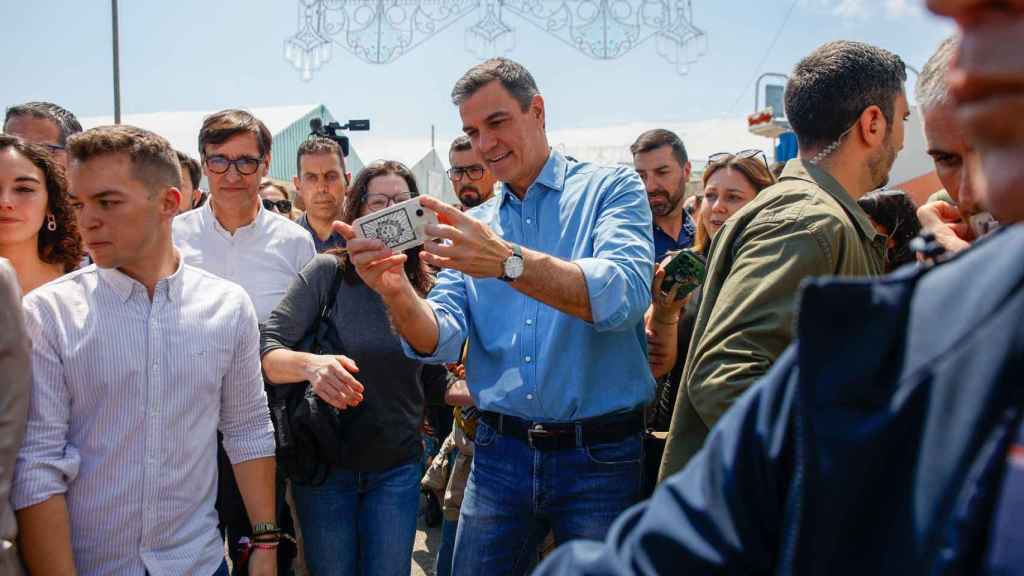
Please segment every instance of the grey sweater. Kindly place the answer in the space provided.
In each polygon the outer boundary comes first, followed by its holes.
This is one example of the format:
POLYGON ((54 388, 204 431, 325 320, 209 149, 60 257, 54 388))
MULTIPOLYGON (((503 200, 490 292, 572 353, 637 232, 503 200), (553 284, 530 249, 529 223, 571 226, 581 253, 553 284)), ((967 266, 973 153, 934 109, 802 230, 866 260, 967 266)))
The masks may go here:
MULTIPOLYGON (((379 295, 365 285, 352 273, 342 280, 323 346, 325 353, 343 354, 353 359, 360 370, 354 376, 365 386, 363 405, 352 422, 345 468, 354 471, 381 471, 404 464, 421 457, 422 445, 419 432, 425 404, 425 386, 434 394, 443 393, 447 373, 443 366, 426 365, 405 355, 387 316, 386 309, 379 295)), ((335 255, 316 255, 291 284, 286 295, 261 328, 261 356, 277 348, 295 349, 312 328, 330 291, 338 264, 335 255)))

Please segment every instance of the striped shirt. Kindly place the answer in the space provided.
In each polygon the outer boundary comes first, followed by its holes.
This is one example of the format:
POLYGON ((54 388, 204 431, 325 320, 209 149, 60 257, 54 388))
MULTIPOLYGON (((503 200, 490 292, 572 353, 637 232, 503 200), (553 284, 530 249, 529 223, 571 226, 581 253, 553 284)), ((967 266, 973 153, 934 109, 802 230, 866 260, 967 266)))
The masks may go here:
POLYGON ((217 480, 216 431, 220 427, 228 456, 235 463, 274 455, 274 439, 260 373, 257 321, 252 303, 240 287, 182 263, 174 274, 158 283, 151 302, 143 285, 118 271, 88 266, 33 291, 24 300, 27 327, 33 344, 33 387, 26 437, 16 464, 12 503, 17 510, 37 504, 57 494, 66 494, 75 563, 80 574, 213 574, 225 556, 214 509, 217 480))

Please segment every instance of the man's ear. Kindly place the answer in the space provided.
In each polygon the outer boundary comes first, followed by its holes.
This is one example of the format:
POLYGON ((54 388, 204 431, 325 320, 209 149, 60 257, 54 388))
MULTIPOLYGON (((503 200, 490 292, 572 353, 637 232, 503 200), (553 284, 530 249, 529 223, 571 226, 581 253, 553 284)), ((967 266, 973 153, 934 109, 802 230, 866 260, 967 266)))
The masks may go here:
POLYGON ((534 116, 544 124, 545 118, 545 104, 543 98, 540 94, 537 94, 532 97, 529 113, 534 116))
POLYGON ((261 176, 261 179, 266 177, 269 172, 269 167, 271 163, 272 158, 270 152, 268 151, 265 156, 265 162, 262 167, 260 172, 261 176))
POLYGON ((300 190, 300 184, 301 180, 298 176, 294 176, 293 179, 293 186, 295 187, 296 191, 300 190))
POLYGON ((689 182, 692 170, 691 161, 687 160, 683 167, 684 182, 689 182))
POLYGON ((884 143, 888 127, 888 123, 880 108, 876 105, 870 105, 860 115, 856 129, 866 147, 871 148, 875 148, 880 146, 884 143))
POLYGON ((172 218, 177 214, 182 194, 179 188, 172 186, 164 188, 160 201, 160 212, 169 213, 172 218))

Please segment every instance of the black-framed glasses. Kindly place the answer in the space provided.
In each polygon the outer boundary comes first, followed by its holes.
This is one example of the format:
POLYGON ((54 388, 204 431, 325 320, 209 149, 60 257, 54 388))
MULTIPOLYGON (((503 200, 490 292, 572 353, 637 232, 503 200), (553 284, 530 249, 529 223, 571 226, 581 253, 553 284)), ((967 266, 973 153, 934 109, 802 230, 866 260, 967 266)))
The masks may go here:
POLYGON ((291 201, 286 199, 278 200, 274 200, 263 198, 262 203, 264 208, 270 210, 274 210, 282 214, 290 214, 292 207, 291 201))
POLYGON ((383 194, 367 194, 364 199, 364 201, 367 207, 372 210, 378 210, 386 208, 391 205, 400 203, 409 200, 412 196, 409 194, 399 194, 394 196, 390 196, 383 194))
POLYGON ((258 169, 263 160, 263 156, 256 158, 244 156, 232 160, 220 155, 214 155, 206 158, 205 164, 212 173, 219 174, 225 174, 233 164, 238 173, 242 175, 253 175, 258 169))
POLYGON ((736 153, 724 152, 715 153, 708 156, 708 165, 723 163, 736 159, 747 159, 760 157, 766 167, 770 170, 765 153, 759 149, 746 149, 736 153))
POLYGON ((470 180, 475 181, 480 179, 484 176, 485 168, 480 165, 471 165, 473 166, 457 167, 454 166, 447 171, 448 176, 452 181, 457 182, 462 180, 463 176, 467 176, 470 180))

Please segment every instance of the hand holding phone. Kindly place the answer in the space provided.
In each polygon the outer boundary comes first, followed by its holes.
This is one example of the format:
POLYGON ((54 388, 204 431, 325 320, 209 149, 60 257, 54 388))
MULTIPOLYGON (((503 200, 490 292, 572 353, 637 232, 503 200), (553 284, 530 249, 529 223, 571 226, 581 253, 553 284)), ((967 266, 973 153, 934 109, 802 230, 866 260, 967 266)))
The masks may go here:
POLYGON ((659 290, 664 294, 670 294, 674 287, 678 285, 675 294, 676 301, 684 298, 705 281, 706 269, 703 259, 690 249, 684 249, 675 253, 665 268, 665 274, 659 290))

